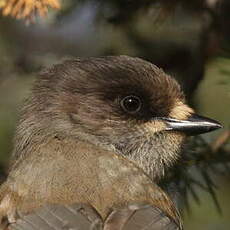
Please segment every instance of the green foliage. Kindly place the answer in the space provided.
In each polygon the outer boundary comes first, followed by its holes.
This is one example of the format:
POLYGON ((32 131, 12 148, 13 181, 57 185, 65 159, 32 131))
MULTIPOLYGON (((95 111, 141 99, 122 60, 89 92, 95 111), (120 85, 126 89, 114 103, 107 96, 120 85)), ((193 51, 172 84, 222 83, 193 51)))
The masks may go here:
POLYGON ((226 146, 230 138, 230 132, 226 131, 220 135, 215 142, 211 144, 206 141, 202 136, 194 137, 184 151, 180 163, 173 168, 168 172, 168 175, 162 183, 162 187, 166 187, 173 182, 176 186, 175 187, 183 199, 183 203, 188 211, 190 206, 189 203, 189 195, 199 204, 201 203, 198 191, 203 190, 209 193, 213 200, 218 211, 221 212, 221 208, 216 195, 216 191, 218 188, 214 180, 220 176, 226 176, 230 175, 230 153, 226 146))

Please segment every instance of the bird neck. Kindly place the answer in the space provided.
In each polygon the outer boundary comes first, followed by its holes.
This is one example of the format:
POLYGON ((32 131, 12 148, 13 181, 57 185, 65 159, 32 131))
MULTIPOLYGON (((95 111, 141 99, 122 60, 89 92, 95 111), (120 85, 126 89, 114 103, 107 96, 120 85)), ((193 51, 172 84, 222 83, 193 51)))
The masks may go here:
MULTIPOLYGON (((79 126, 79 129, 75 129, 74 133, 70 133, 71 127, 63 128, 68 125, 60 126, 57 130, 51 127, 52 123, 47 116, 39 120, 31 116, 27 116, 26 119, 22 120, 18 126, 15 141, 15 147, 13 153, 12 163, 16 166, 15 162, 20 162, 26 154, 32 154, 37 147, 37 146, 44 145, 49 141, 56 138, 61 139, 70 138, 76 141, 85 141, 99 147, 104 150, 114 152, 118 155, 122 155, 144 171, 153 181, 157 182, 164 178, 165 171, 175 163, 179 157, 182 143, 184 138, 180 133, 171 133, 167 135, 163 134, 159 134, 149 137, 143 135, 132 133, 132 135, 122 134, 119 137, 99 135, 97 136, 92 133, 85 133, 79 126)), ((57 127, 57 121, 54 127, 57 127)))
POLYGON ((139 167, 143 169, 146 174, 155 182, 158 182, 165 177, 165 172, 179 159, 182 146, 183 146, 185 137, 178 133, 171 133, 168 135, 158 133, 158 135, 154 135, 148 138, 142 136, 130 139, 127 139, 127 135, 125 138, 121 139, 116 143, 114 144, 116 153, 121 154, 133 162, 139 167))

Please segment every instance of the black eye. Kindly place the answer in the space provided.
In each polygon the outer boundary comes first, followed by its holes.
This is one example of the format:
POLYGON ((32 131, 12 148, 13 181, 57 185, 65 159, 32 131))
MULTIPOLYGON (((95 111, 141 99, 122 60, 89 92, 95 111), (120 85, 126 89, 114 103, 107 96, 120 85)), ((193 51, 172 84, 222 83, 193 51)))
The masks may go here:
POLYGON ((120 102, 120 104, 122 108, 125 112, 132 113, 132 114, 137 112, 141 109, 142 103, 139 97, 132 95, 128 96, 127 96, 123 98, 120 102))

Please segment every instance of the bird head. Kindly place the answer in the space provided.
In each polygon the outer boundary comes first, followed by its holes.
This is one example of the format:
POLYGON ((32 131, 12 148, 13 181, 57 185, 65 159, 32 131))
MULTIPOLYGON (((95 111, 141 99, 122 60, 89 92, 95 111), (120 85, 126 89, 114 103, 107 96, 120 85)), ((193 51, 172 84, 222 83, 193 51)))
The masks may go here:
POLYGON ((52 135, 59 138, 70 137, 86 141, 123 155, 135 163, 154 179, 158 180, 162 177, 166 168, 170 166, 178 159, 182 145, 188 135, 204 133, 221 127, 219 123, 204 117, 195 115, 194 111, 186 104, 184 95, 178 83, 156 66, 142 59, 123 56, 113 57, 91 58, 69 60, 43 71, 35 86, 30 100, 26 105, 21 127, 18 129, 24 139, 23 143, 30 143, 29 138, 33 138, 41 135, 45 138, 52 135))

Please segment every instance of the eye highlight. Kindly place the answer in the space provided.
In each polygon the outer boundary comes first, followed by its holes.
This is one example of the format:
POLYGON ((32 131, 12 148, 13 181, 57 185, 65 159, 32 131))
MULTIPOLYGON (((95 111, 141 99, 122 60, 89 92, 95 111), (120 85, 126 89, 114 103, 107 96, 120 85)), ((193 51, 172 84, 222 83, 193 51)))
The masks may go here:
POLYGON ((139 112, 142 106, 142 104, 141 100, 138 96, 130 95, 128 96, 127 96, 121 99, 120 104, 122 109, 126 112, 132 114, 139 112))

